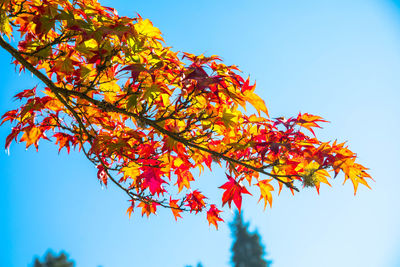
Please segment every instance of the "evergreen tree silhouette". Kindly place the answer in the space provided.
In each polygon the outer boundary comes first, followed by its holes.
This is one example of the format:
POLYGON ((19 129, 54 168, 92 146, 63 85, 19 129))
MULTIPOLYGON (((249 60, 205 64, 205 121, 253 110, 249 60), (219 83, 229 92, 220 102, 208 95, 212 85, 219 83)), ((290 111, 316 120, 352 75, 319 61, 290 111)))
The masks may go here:
POLYGON ((47 252, 46 256, 45 257, 45 261, 41 263, 37 257, 34 261, 33 267, 72 267, 74 266, 74 262, 67 259, 68 258, 66 254, 63 252, 61 252, 59 256, 55 256, 52 252, 47 252))
POLYGON ((250 233, 248 230, 248 223, 244 223, 243 220, 242 215, 237 212, 234 220, 230 225, 234 241, 231 249, 232 253, 232 257, 231 261, 234 267, 270 267, 272 262, 264 259, 265 254, 264 248, 260 241, 260 235, 256 232, 250 233))

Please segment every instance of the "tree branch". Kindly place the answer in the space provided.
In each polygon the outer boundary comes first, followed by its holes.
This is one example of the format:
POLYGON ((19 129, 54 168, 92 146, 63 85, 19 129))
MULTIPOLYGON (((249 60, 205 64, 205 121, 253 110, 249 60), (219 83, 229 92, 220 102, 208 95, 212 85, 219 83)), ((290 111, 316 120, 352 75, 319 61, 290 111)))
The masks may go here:
POLYGON ((265 168, 261 167, 255 167, 236 159, 227 156, 221 153, 211 150, 189 141, 174 133, 167 130, 160 126, 154 121, 144 117, 143 115, 133 113, 118 107, 109 102, 96 100, 81 92, 73 91, 58 87, 46 76, 38 70, 21 55, 20 52, 9 44, 0 36, 0 46, 10 53, 12 56, 34 75, 40 79, 56 96, 67 108, 77 120, 79 125, 83 129, 90 139, 91 135, 88 133, 79 116, 73 108, 69 106, 65 99, 60 96, 60 93, 66 97, 73 95, 81 98, 93 104, 105 112, 114 112, 135 118, 137 120, 150 126, 159 132, 185 145, 202 151, 208 153, 217 158, 223 159, 228 162, 237 164, 260 173, 267 175, 273 178, 288 187, 296 191, 300 191, 293 184, 293 180, 289 181, 284 181, 280 178, 286 177, 287 178, 294 179, 291 177, 298 177, 298 175, 277 175, 265 171, 265 168))

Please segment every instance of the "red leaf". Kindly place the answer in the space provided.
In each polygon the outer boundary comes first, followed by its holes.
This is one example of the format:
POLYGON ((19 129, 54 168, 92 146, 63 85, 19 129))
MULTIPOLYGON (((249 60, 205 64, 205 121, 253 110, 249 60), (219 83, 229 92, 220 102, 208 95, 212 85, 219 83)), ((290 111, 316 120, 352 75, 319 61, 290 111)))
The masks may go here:
POLYGON ((299 114, 295 122, 308 130, 315 136, 315 134, 312 128, 322 128, 316 123, 319 122, 329 122, 325 120, 322 117, 314 115, 308 113, 304 113, 304 114, 299 113, 299 114))
POLYGON ((62 133, 57 133, 52 136, 56 137, 56 144, 59 144, 59 153, 63 147, 66 147, 69 154, 70 150, 70 143, 74 143, 74 137, 68 134, 62 133))
POLYGON ((11 121, 9 122, 13 122, 17 117, 18 110, 11 110, 7 112, 0 118, 0 120, 2 120, 2 122, 0 124, 0 126, 5 122, 9 120, 11 121))
POLYGON ((107 185, 107 183, 108 177, 103 165, 99 165, 97 166, 98 170, 97 176, 101 183, 102 182, 106 187, 107 185))
POLYGON ((27 89, 15 95, 14 97, 20 100, 23 98, 29 98, 35 96, 36 92, 36 90, 37 86, 36 86, 32 89, 27 89))
POLYGON ((160 178, 161 174, 160 168, 154 167, 148 167, 146 166, 141 169, 144 169, 143 173, 138 177, 143 180, 143 187, 145 188, 149 188, 150 191, 153 195, 157 193, 158 196, 161 192, 161 194, 165 192, 164 188, 162 186, 163 183, 167 183, 162 179, 160 178))
POLYGON ((16 141, 17 141, 17 137, 21 130, 20 128, 14 127, 13 129, 12 127, 12 132, 7 136, 5 144, 5 148, 6 150, 10 148, 9 147, 13 139, 16 141))
POLYGON ((191 209, 191 211, 189 212, 195 211, 196 213, 196 215, 199 211, 203 211, 202 210, 205 205, 205 203, 203 199, 207 198, 203 195, 197 190, 193 191, 195 192, 186 195, 186 202, 189 203, 185 206, 189 206, 191 209))
POLYGON ((223 193, 222 201, 224 206, 227 202, 230 208, 231 206, 232 199, 233 201, 237 207, 240 213, 241 209, 242 197, 242 194, 247 194, 251 195, 244 186, 242 186, 234 179, 229 175, 227 175, 229 181, 220 187, 219 188, 227 190, 223 193))

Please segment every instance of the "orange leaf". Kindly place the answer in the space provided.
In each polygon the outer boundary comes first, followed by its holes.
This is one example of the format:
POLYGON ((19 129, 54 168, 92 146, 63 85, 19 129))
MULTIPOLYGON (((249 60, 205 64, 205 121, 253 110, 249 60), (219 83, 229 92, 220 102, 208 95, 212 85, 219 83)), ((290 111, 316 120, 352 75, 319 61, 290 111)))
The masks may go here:
POLYGON ((177 221, 178 216, 179 218, 183 218, 182 217, 180 214, 182 211, 177 204, 178 200, 172 200, 170 196, 170 201, 169 205, 171 206, 171 210, 173 214, 176 221, 177 221))
POLYGON ((32 145, 33 143, 37 150, 38 148, 38 142, 41 136, 42 136, 42 131, 40 130, 41 129, 36 127, 32 127, 28 129, 24 132, 24 133, 20 140, 21 142, 24 141, 26 142, 26 148, 27 148, 31 145, 32 145))
POLYGON ((141 215, 144 216, 142 215, 146 214, 148 218, 150 214, 156 214, 157 206, 161 204, 159 204, 155 202, 152 201, 148 202, 140 202, 137 206, 142 208, 142 212, 141 215))
POLYGON ((128 208, 126 213, 129 215, 129 220, 131 217, 131 215, 134 210, 134 207, 135 201, 136 200, 133 199, 129 200, 131 202, 131 204, 128 208))
POLYGON ((213 204, 212 204, 207 212, 207 219, 209 223, 209 225, 213 224, 216 228, 217 230, 218 228, 218 221, 224 221, 221 217, 220 219, 219 213, 221 213, 221 211, 217 209, 215 205, 213 204))

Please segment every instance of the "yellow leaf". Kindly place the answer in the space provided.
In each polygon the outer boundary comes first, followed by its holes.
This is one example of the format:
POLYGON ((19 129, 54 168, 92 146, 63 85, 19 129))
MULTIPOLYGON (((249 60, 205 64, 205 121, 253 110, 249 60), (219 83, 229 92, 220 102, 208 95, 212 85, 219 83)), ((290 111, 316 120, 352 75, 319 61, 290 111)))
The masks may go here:
POLYGON ((307 164, 304 168, 304 173, 302 176, 303 181, 303 185, 306 187, 315 187, 319 195, 320 184, 321 182, 331 186, 327 179, 329 177, 330 179, 330 176, 328 172, 324 169, 320 169, 320 165, 317 162, 313 161, 309 163, 302 163, 298 165, 302 165, 307 164))
POLYGON ((86 54, 91 52, 91 50, 93 50, 97 49, 98 45, 97 41, 94 39, 90 39, 77 45, 75 48, 78 52, 84 53, 86 54))
POLYGON ((370 189, 372 189, 371 188, 366 181, 365 178, 371 178, 371 176, 367 173, 366 172, 367 169, 363 166, 359 164, 355 163, 351 164, 349 160, 346 164, 345 168, 341 169, 345 172, 345 179, 344 183, 349 179, 351 180, 354 188, 354 195, 355 195, 358 188, 358 184, 360 183, 366 186, 370 189))
POLYGON ((136 183, 136 179, 140 174, 140 166, 135 164, 136 163, 130 162, 128 165, 128 166, 122 168, 121 171, 122 171, 124 176, 124 180, 128 179, 129 178, 133 179, 136 183))
POLYGON ((235 117, 237 117, 232 111, 228 109, 224 109, 223 112, 222 116, 222 120, 225 126, 228 127, 234 126, 236 124, 237 118, 235 117))
POLYGON ((104 93, 104 97, 105 101, 112 103, 119 99, 118 98, 117 93, 120 92, 120 86, 114 81, 110 81, 112 82, 108 82, 101 85, 101 89, 104 93))
POLYGON ((138 33, 146 36, 147 37, 156 39, 163 40, 161 36, 161 32, 158 28, 154 27, 152 23, 149 19, 144 19, 146 20, 141 20, 135 24, 135 28, 138 33))
POLYGON ((262 199, 264 200, 264 211, 266 207, 269 202, 270 207, 272 207, 272 196, 271 191, 275 191, 274 190, 273 186, 268 183, 273 180, 271 179, 265 179, 267 180, 262 180, 258 182, 260 183, 255 184, 259 186, 261 195, 259 201, 262 199))
POLYGON ((245 93, 245 97, 248 102, 256 109, 259 114, 261 110, 263 112, 269 117, 268 111, 265 105, 265 102, 256 94, 252 91, 246 91, 245 93))
POLYGON ((0 32, 6 34, 10 39, 12 35, 12 28, 10 24, 9 20, 4 10, 1 10, 0 17, 0 32))

